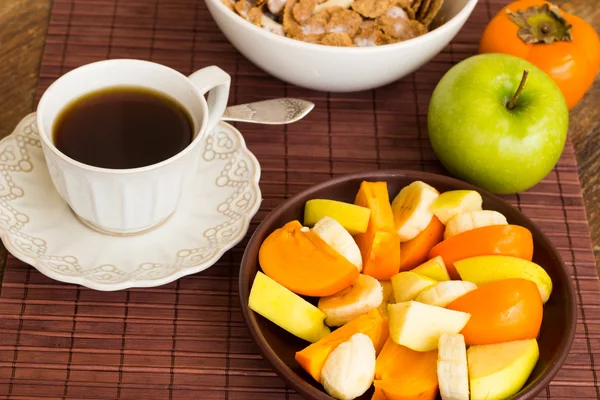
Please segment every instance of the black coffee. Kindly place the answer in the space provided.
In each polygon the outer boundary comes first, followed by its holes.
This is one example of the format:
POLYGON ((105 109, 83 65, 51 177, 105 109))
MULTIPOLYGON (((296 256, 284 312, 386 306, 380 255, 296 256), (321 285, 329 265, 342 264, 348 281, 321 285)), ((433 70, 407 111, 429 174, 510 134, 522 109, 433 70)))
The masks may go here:
POLYGON ((149 89, 137 87, 120 86, 92 92, 74 101, 63 109, 55 123, 53 133, 54 144, 61 152, 78 161, 92 166, 115 169, 124 169, 148 166, 167 159, 183 150, 193 140, 193 125, 187 112, 174 100, 158 92, 149 89))

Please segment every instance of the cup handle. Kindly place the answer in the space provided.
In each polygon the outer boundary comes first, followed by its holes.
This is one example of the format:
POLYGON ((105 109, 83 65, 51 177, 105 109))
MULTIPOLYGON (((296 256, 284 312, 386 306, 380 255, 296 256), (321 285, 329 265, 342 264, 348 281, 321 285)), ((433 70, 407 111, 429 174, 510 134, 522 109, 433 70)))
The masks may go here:
POLYGON ((199 70, 188 77, 199 93, 203 96, 208 92, 209 93, 207 101, 208 107, 208 119, 206 127, 206 132, 210 133, 220 120, 225 111, 227 105, 230 88, 231 78, 225 71, 215 66, 210 66, 199 70))

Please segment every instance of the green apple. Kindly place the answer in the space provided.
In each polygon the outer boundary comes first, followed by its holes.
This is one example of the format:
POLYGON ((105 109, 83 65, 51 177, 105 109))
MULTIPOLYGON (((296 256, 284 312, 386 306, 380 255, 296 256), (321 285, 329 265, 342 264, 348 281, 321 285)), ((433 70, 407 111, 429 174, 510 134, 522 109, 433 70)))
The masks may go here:
POLYGON ((259 271, 256 276, 251 289, 248 304, 249 308, 294 335, 312 343, 316 342, 329 334, 330 330, 324 323, 326 315, 321 310, 281 285, 263 273, 259 271))
POLYGON ((473 345, 467 351, 467 358, 471 396, 471 400, 504 399, 508 398, 516 393, 523 387, 537 363, 539 356, 539 349, 536 339, 529 339, 517 341, 486 345, 473 345))
POLYGON ((438 281, 411 271, 406 271, 395 274, 391 279, 391 280, 395 302, 403 302, 415 299, 422 291, 431 286, 435 285, 438 281))
POLYGON ((312 226, 325 217, 333 218, 337 221, 352 235, 366 232, 370 217, 371 209, 339 201, 324 199, 313 199, 306 202, 304 214, 304 226, 312 226))
POLYGON ((414 301, 409 301, 393 304, 389 304, 388 307, 389 332, 391 340, 397 344, 407 347, 415 351, 424 352, 437 349, 440 337, 443 333, 450 334, 457 334, 462 330, 472 316, 468 313, 443 308, 425 304, 414 301))
POLYGON ((538 287, 543 303, 547 302, 551 294, 553 286, 551 278, 545 270, 539 265, 530 261, 516 257, 497 255, 491 255, 489 256, 478 256, 456 261, 454 265, 462 280, 472 282, 478 285, 481 285, 505 279, 518 278, 526 279, 535 283, 538 287))
POLYGON ((388 304, 393 304, 395 301, 393 290, 393 286, 391 281, 378 281, 381 285, 382 289, 382 297, 383 299, 381 303, 378 308, 381 313, 384 317, 388 317, 388 310, 387 308, 388 304))
POLYGON ((553 168, 561 156, 566 140, 569 116, 567 104, 560 90, 548 75, 528 61, 510 55, 500 54, 481 54, 466 59, 451 68, 439 82, 432 95, 428 113, 428 128, 431 145, 438 158, 448 171, 457 177, 498 194, 511 194, 526 190, 540 182, 553 168))
POLYGON ((446 281, 451 280, 442 257, 441 256, 437 256, 410 270, 413 272, 426 277, 433 279, 437 281, 446 281))
POLYGON ((440 307, 444 307, 471 291, 477 289, 477 285, 471 282, 458 280, 450 280, 441 282, 422 291, 415 299, 416 302, 419 302, 440 307))

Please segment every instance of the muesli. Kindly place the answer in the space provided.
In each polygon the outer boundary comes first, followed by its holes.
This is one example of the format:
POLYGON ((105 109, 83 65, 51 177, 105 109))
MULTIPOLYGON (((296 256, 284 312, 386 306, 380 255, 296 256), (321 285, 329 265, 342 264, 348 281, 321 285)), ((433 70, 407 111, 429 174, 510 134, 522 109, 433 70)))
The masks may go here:
POLYGON ((377 46, 404 41, 427 33, 443 4, 443 0, 221 0, 227 7, 252 23, 273 33, 306 42, 332 46, 357 47, 377 46))

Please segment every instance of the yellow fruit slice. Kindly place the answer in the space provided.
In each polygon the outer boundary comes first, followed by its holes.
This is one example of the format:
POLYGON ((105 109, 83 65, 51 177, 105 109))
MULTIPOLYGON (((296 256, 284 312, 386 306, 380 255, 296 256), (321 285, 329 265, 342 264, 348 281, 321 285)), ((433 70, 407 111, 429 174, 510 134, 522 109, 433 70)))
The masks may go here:
POLYGON ((423 290, 438 283, 438 281, 411 271, 404 271, 406 272, 401 272, 395 275, 391 278, 395 302, 402 302, 415 299, 423 290))
POLYGON ((325 314, 316 307, 259 271, 256 276, 251 289, 249 299, 249 308, 266 318, 283 329, 298 337, 313 343, 330 334, 330 329, 324 324, 325 314))
POLYGON ((480 210, 476 211, 462 212, 451 219, 447 224, 444 233, 444 239, 447 239, 451 237, 467 231, 482 227, 496 225, 507 225, 508 223, 506 217, 497 211, 489 210, 480 210))
POLYGON ((325 323, 329 326, 340 326, 362 315, 367 313, 372 309, 377 308, 382 302, 382 288, 379 282, 371 276, 360 274, 356 282, 349 287, 333 295, 319 298, 318 307, 326 316, 325 323))
POLYGON ((478 192, 470 190, 456 190, 452 191, 443 192, 434 202, 431 207, 431 210, 442 223, 446 225, 450 219, 462 212, 481 210, 482 208, 482 197, 478 192))
POLYGON ((437 256, 422 264, 413 269, 412 272, 428 277, 437 281, 446 281, 451 280, 442 257, 441 256, 437 256))
POLYGON ((322 369, 321 376, 321 383, 328 394, 337 399, 354 399, 364 394, 370 387, 374 379, 376 362, 376 350, 370 337, 362 333, 356 333, 348 340, 338 345, 328 356, 322 369))
POLYGON ((438 346, 437 374, 440 393, 442 400, 469 400, 469 388, 467 358, 465 341, 463 335, 459 334, 441 334, 438 346))
POLYGON ((471 396, 471 400, 503 399, 511 397, 521 389, 529 377, 539 358, 539 348, 536 339, 523 340, 487 345, 472 345, 467 351, 467 358, 471 396))
POLYGON ((382 289, 382 302, 378 308, 382 315, 386 317, 388 316, 388 312, 387 308, 388 304, 392 304, 395 302, 393 290, 393 286, 391 281, 378 281, 381 285, 382 289))
POLYGON ((388 305, 390 337, 395 343, 409 348, 415 351, 425 352, 437 349, 440 337, 443 333, 450 334, 456 334, 460 332, 470 319, 470 314, 463 312, 451 310, 445 308, 428 305, 414 301, 398 303, 388 305))
POLYGON ((306 201, 304 213, 304 226, 313 226, 324 217, 329 217, 334 219, 339 223, 352 235, 366 232, 371 212, 369 208, 363 207, 357 205, 334 200, 320 199, 315 199, 306 201))
POLYGON ((446 281, 440 282, 422 291, 415 299, 415 301, 440 307, 445 307, 453 301, 471 291, 477 289, 477 285, 471 282, 455 280, 446 281))
POLYGON ((312 229, 321 239, 358 268, 359 272, 361 272, 363 266, 362 255, 356 242, 349 232, 336 220, 330 217, 324 217, 316 223, 312 229))
POLYGON ((414 238, 428 226, 433 216, 431 209, 431 205, 439 197, 439 192, 431 186, 421 181, 415 181, 402 189, 392 202, 392 209, 394 217, 395 226, 402 242, 408 241, 414 238))
POLYGON ((481 285, 505 279, 518 278, 526 279, 532 281, 537 285, 544 303, 548 300, 552 292, 553 284, 551 279, 547 272, 539 265, 530 261, 515 257, 496 255, 482 256, 473 257, 457 261, 454 264, 462 280, 472 282, 478 285, 481 285))

